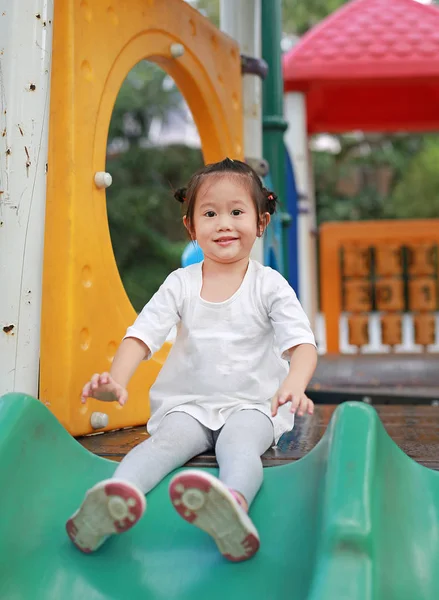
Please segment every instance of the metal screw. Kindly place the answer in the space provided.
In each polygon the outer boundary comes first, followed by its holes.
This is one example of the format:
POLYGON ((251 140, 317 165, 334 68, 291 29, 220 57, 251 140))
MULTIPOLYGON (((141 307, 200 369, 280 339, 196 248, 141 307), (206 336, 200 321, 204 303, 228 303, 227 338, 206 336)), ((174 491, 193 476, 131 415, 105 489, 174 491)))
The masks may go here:
POLYGON ((91 415, 90 419, 90 423, 93 429, 100 429, 104 428, 108 426, 109 420, 108 414, 100 412, 93 412, 91 415))
POLYGON ((170 47, 170 51, 173 58, 177 58, 181 57, 184 53, 185 49, 183 45, 178 43, 172 43, 170 47))
POLYGON ((96 185, 99 189, 108 188, 112 183, 112 177, 110 173, 106 172, 96 172, 94 179, 96 185))

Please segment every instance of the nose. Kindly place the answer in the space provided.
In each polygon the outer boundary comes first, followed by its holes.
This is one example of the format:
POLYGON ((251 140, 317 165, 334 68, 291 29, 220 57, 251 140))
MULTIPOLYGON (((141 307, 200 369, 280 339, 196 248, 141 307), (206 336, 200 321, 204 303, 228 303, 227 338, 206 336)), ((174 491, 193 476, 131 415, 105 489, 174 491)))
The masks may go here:
POLYGON ((225 214, 221 215, 220 214, 217 223, 217 231, 220 231, 231 230, 231 227, 229 215, 225 214))

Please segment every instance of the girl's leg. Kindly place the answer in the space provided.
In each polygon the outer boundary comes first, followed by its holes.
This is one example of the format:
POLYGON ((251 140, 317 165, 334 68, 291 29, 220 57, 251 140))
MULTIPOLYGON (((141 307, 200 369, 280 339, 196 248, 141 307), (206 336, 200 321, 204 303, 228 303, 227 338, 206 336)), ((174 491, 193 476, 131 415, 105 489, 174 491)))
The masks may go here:
POLYGON ((219 478, 227 487, 243 496, 248 508, 254 499, 261 486, 263 478, 263 468, 260 456, 274 443, 274 433, 272 421, 263 413, 257 410, 241 410, 230 417, 222 429, 217 439, 215 451, 220 470, 219 478))
POLYGON ((230 560, 235 561, 245 560, 253 556, 259 548, 259 537, 256 529, 246 512, 246 508, 237 500, 236 492, 243 496, 248 504, 252 501, 262 482, 262 465, 260 456, 274 441, 273 427, 269 418, 261 412, 254 410, 243 410, 230 417, 218 435, 216 449, 217 459, 220 466, 220 480, 202 471, 190 470, 175 476, 170 485, 170 495, 175 508, 184 519, 204 530, 213 537, 221 553, 230 560))
POLYGON ((143 494, 147 494, 167 475, 174 469, 183 465, 193 457, 211 448, 213 444, 211 431, 205 427, 194 418, 186 413, 180 412, 174 412, 164 417, 155 434, 131 450, 120 463, 113 476, 116 479, 123 480, 135 485, 143 494))
POLYGON ((81 506, 66 524, 67 533, 75 545, 84 552, 89 553, 99 548, 109 535, 127 531, 141 518, 146 507, 144 495, 154 487, 171 471, 212 446, 212 433, 188 414, 177 412, 166 415, 155 434, 134 448, 119 465, 112 479, 105 480, 97 484, 88 491, 81 506))

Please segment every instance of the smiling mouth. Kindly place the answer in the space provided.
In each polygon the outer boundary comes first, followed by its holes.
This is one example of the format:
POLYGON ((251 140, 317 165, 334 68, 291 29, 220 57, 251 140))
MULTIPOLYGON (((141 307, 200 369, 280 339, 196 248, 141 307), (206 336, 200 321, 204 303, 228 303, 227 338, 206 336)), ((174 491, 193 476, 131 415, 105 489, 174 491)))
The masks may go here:
POLYGON ((216 239, 215 242, 220 245, 228 245, 237 240, 239 238, 233 237, 223 237, 216 239))

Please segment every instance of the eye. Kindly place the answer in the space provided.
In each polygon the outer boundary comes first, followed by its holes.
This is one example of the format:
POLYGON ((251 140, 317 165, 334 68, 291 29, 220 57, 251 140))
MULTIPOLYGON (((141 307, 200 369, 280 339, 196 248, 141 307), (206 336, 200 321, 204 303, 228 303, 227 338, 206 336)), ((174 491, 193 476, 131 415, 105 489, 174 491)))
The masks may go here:
POLYGON ((217 214, 213 211, 208 211, 204 213, 204 217, 205 216, 209 218, 211 218, 215 216, 217 214))
POLYGON ((234 209, 231 214, 234 216, 238 216, 244 213, 243 212, 243 211, 239 209, 234 209))

